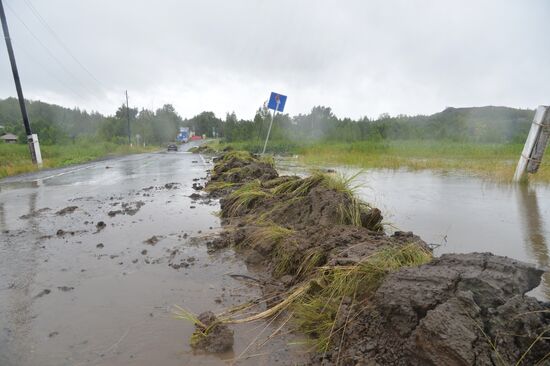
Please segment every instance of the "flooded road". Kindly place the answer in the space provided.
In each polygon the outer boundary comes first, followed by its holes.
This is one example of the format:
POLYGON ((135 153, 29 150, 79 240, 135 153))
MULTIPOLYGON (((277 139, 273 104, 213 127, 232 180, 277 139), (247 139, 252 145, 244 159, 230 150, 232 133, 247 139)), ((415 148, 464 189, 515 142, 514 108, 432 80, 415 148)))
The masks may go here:
MULTIPOLYGON (((514 258, 548 268, 550 264, 550 186, 537 185, 525 186, 493 183, 467 175, 438 173, 429 171, 381 170, 368 170, 359 175, 352 183, 359 186, 357 191, 361 198, 381 209, 384 216, 384 222, 400 230, 411 231, 421 236, 426 242, 439 245, 435 250, 436 255, 452 252, 462 253, 471 252, 489 252, 514 258)), ((550 272, 546 272, 543 278, 543 283, 531 294, 542 300, 550 300, 550 272)), ((279 165, 286 173, 305 174, 308 170, 291 160, 285 160, 279 165)), ((330 167, 348 176, 360 173, 358 169, 339 167, 330 167)))
POLYGON ((209 255, 205 243, 220 227, 219 220, 213 213, 220 209, 217 201, 191 199, 193 183, 203 183, 211 163, 200 156, 187 153, 158 153, 129 156, 70 168, 53 170, 0 181, 0 365, 185 365, 225 365, 237 359, 239 365, 292 364, 282 353, 287 353, 289 338, 275 337, 263 347, 257 346, 277 328, 277 324, 267 325, 262 322, 236 327, 234 353, 218 356, 194 354, 188 344, 194 325, 174 318, 172 311, 175 304, 197 313, 208 310, 219 311, 261 296, 259 288, 253 283, 233 278, 231 274, 256 276, 230 249, 209 255))

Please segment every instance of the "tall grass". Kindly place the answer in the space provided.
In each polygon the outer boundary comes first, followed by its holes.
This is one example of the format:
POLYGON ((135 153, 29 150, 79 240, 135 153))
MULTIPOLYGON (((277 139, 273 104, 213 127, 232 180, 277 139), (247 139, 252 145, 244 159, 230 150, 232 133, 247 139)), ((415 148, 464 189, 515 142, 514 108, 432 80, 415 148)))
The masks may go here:
MULTIPOLYGON (((52 168, 87 162, 108 156, 135 153, 146 152, 158 150, 158 147, 152 146, 147 147, 122 145, 106 142, 93 142, 87 141, 69 145, 45 145, 41 146, 44 168, 52 168)), ((7 176, 20 174, 37 170, 37 167, 31 163, 29 150, 27 145, 17 144, 10 144, 0 143, 0 178, 7 176)))
MULTIPOLYGON (((343 165, 367 168, 376 168, 422 170, 427 169, 441 171, 460 171, 499 181, 511 181, 515 168, 523 147, 522 143, 504 144, 478 143, 426 140, 384 140, 377 141, 338 142, 334 141, 310 142, 270 141, 268 151, 274 153, 293 154, 298 155, 303 163, 320 166, 333 165, 343 165)), ((539 182, 550 183, 550 157, 547 153, 538 173, 530 176, 531 180, 539 182)), ((260 151, 257 142, 238 142, 230 144, 236 148, 252 151, 260 151)))

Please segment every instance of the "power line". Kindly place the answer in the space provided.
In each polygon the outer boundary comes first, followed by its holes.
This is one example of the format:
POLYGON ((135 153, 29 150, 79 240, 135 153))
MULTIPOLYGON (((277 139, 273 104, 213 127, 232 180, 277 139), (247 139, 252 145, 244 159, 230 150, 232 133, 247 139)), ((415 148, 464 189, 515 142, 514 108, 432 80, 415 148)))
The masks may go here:
POLYGON ((103 87, 102 83, 82 64, 70 50, 66 44, 62 40, 41 15, 31 2, 28 0, 24 0, 26 4, 31 10, 36 17, 57 41, 62 47, 68 55, 70 55, 73 60, 95 81, 100 87, 103 87))
POLYGON ((85 99, 85 96, 79 92, 75 89, 71 87, 66 83, 55 75, 55 74, 48 70, 48 68, 35 57, 26 49, 22 45, 18 43, 14 43, 18 51, 23 51, 28 57, 33 62, 41 67, 50 77, 58 82, 62 86, 72 93, 80 99, 85 99))
POLYGON ((10 6, 6 3, 7 8, 12 12, 14 16, 18 19, 31 35, 47 52, 58 64, 61 68, 77 82, 85 89, 92 94, 96 94, 90 89, 88 89, 86 85, 81 81, 69 70, 63 64, 50 50, 47 46, 43 44, 40 40, 31 30, 27 25, 10 6))

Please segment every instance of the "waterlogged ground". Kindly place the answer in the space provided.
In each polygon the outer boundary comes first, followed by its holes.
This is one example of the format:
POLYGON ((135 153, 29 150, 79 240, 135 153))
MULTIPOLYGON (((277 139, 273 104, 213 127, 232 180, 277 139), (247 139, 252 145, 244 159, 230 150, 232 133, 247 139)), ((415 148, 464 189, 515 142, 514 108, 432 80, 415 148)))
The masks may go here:
MULTIPOLYGON (((485 180, 458 173, 438 173, 429 171, 383 170, 372 169, 359 174, 351 185, 357 185, 357 193, 366 201, 381 209, 389 230, 393 227, 405 231, 413 231, 429 243, 437 244, 436 254, 450 253, 489 252, 514 258, 535 264, 543 268, 550 268, 550 185, 518 185, 489 183, 485 180)), ((297 164, 294 160, 286 159, 278 163, 284 174, 307 174, 308 168, 297 164)), ((550 270, 543 277, 543 283, 531 294, 542 300, 550 300, 550 270)), ((330 166, 347 177, 361 172, 357 169, 330 166)))
POLYGON ((260 273, 252 271, 230 250, 209 254, 205 242, 220 229, 220 221, 213 213, 219 209, 218 201, 192 200, 192 183, 201 183, 211 163, 199 156, 186 153, 160 153, 137 155, 0 181, 0 365, 167 365, 223 365, 235 362, 240 365, 291 364, 300 360, 300 350, 288 345, 294 338, 278 334, 264 344, 264 339, 274 333, 280 324, 259 322, 236 327, 234 352, 218 356, 194 354, 187 343, 194 328, 191 323, 174 319, 172 311, 175 304, 197 313, 207 310, 220 311, 228 307, 246 302, 262 295, 256 284, 233 274, 255 277, 260 273))

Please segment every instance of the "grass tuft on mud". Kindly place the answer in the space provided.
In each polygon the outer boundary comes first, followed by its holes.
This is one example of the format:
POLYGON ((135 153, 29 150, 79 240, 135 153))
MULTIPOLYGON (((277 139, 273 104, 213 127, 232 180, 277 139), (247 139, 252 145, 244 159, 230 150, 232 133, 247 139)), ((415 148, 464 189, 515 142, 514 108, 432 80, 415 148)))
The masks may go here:
POLYGON ((250 208, 253 203, 259 199, 263 198, 267 198, 271 196, 269 193, 261 189, 261 183, 259 180, 255 180, 245 184, 230 194, 227 199, 226 204, 225 214, 228 216, 234 216, 238 215, 241 210, 244 209, 250 208))
POLYGON ((380 285, 383 279, 390 273, 405 267, 419 266, 428 262, 432 259, 432 254, 425 248, 416 244, 411 244, 400 247, 387 248, 377 252, 373 255, 359 263, 351 266, 341 266, 321 267, 310 280, 311 290, 299 299, 291 308, 295 315, 294 320, 297 329, 310 337, 309 342, 318 351, 325 352, 333 340, 340 336, 349 319, 353 319, 356 312, 361 311, 362 307, 357 305, 364 303, 366 299, 373 294, 380 285))
POLYGON ((248 237, 243 243, 248 247, 255 248, 261 243, 267 243, 270 247, 277 245, 284 239, 292 234, 294 230, 282 227, 282 226, 272 223, 267 223, 266 225, 260 226, 252 230, 248 237))

